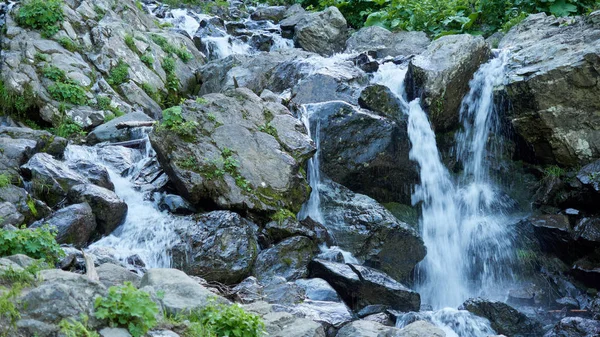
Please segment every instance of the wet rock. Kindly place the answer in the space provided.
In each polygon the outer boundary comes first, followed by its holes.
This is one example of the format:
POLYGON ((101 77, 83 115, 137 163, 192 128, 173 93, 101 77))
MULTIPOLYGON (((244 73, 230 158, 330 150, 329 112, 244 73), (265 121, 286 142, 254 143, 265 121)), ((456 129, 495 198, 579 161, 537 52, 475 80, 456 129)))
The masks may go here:
POLYGON ((294 27, 295 31, 294 40, 296 44, 305 50, 318 53, 327 56, 343 50, 347 39, 347 23, 344 17, 337 8, 332 6, 321 12, 310 13, 302 17, 294 27))
POLYGON ((65 138, 59 137, 54 135, 48 131, 14 127, 0 126, 0 138, 8 138, 26 140, 31 140, 35 142, 34 152, 44 152, 57 157, 61 157, 63 154, 68 142, 65 138))
POLYGON ((358 311, 369 305, 376 304, 381 304, 388 305, 396 310, 415 311, 419 309, 420 303, 420 295, 412 291, 385 274, 374 269, 362 266, 337 263, 316 259, 309 264, 310 276, 321 278, 328 282, 338 293, 351 308, 358 311))
POLYGON ((597 287, 600 282, 600 249, 597 249, 595 252, 578 260, 574 262, 571 272, 575 277, 589 287, 597 287))
POLYGON ((257 226, 253 223, 232 212, 224 211, 215 211, 201 215, 195 225, 180 230, 181 242, 173 247, 173 265, 191 275, 201 277, 209 281, 216 281, 228 284, 238 283, 250 274, 254 262, 258 254, 257 226))
POLYGON ((96 218, 97 228, 97 232, 101 235, 108 235, 123 222, 127 214, 128 205, 113 192, 107 189, 91 184, 81 184, 72 187, 68 194, 68 199, 73 203, 87 202, 90 206, 96 218))
POLYGON ((105 167, 87 160, 76 160, 78 161, 68 163, 69 168, 87 178, 92 184, 105 188, 114 192, 114 185, 111 180, 108 172, 105 167))
POLYGON ((162 210, 167 210, 171 213, 176 214, 187 215, 195 213, 196 211, 195 207, 188 202, 180 196, 171 194, 167 194, 160 198, 158 207, 162 210))
POLYGON ((378 71, 379 67, 379 63, 376 61, 370 59, 369 55, 365 53, 360 53, 357 57, 353 59, 354 64, 362 70, 367 73, 373 73, 378 71))
POLYGON ((461 305, 460 310, 466 310, 478 316, 483 317, 489 320, 493 329, 498 333, 516 337, 521 336, 538 335, 542 335, 542 327, 540 323, 529 318, 515 309, 501 302, 490 301, 480 298, 470 299, 461 305))
POLYGON ((56 240, 59 244, 72 244, 74 247, 81 248, 85 247, 92 237, 95 232, 97 226, 96 219, 93 213, 92 209, 88 203, 85 202, 68 206, 55 212, 48 217, 42 220, 36 222, 29 227, 34 228, 41 227, 47 224, 57 231, 56 240))
POLYGON ((118 265, 113 264, 109 263, 105 263, 96 268, 101 283, 105 285, 108 288, 112 286, 124 284, 126 282, 130 282, 134 284, 137 288, 140 284, 141 277, 138 275, 118 265))
POLYGON ((67 193, 73 186, 88 182, 84 176, 69 168, 66 164, 56 160, 48 154, 44 153, 38 153, 31 158, 28 163, 20 167, 25 178, 31 180, 32 189, 34 196, 46 202, 51 208, 67 197, 67 193))
POLYGON ((479 66, 487 61, 490 55, 490 50, 483 38, 466 34, 444 36, 432 42, 424 52, 411 60, 405 82, 409 100, 416 98, 421 98, 421 104, 428 113, 432 124, 436 132, 452 129, 458 126, 460 106, 463 98, 469 90, 469 82, 479 66))
POLYGON ((567 166, 583 165, 600 156, 600 139, 598 135, 599 116, 594 114, 600 107, 600 88, 597 84, 598 54, 600 54, 600 46, 596 43, 589 43, 597 40, 600 27, 584 17, 570 18, 568 24, 561 24, 562 19, 541 13, 531 15, 509 31, 500 43, 499 48, 508 48, 512 50, 508 67, 506 92, 511 103, 511 108, 508 118, 518 136, 523 138, 527 151, 523 153, 523 159, 544 164, 557 164, 567 166))
POLYGON ((550 252, 562 251, 571 242, 572 238, 568 217, 561 214, 549 215, 542 215, 533 217, 528 219, 533 227, 534 233, 540 244, 543 249, 550 252))
POLYGON ((249 42, 251 46, 260 51, 269 52, 274 43, 273 37, 271 35, 263 34, 255 34, 253 35, 252 35, 249 42))
POLYGON ((259 253, 254 264, 252 274, 257 277, 259 281, 264 283, 275 276, 279 276, 284 277, 287 281, 291 281, 306 277, 308 273, 307 267, 314 254, 317 249, 316 245, 309 238, 301 236, 296 236, 284 240, 270 248, 264 250, 259 253))
POLYGON ((134 124, 137 122, 152 122, 154 120, 142 112, 133 112, 114 119, 97 127, 87 135, 87 142, 93 145, 94 144, 107 141, 112 142, 119 142, 139 138, 135 132, 135 128, 124 128, 118 129, 117 126, 122 123, 130 123, 134 124))
POLYGON ((255 11, 251 14, 250 18, 257 21, 262 20, 269 20, 275 22, 273 23, 277 23, 285 17, 287 10, 286 6, 269 6, 267 7, 257 7, 255 11))
POLYGON ((393 327, 386 326, 379 323, 373 321, 363 320, 358 320, 346 325, 339 330, 336 337, 371 337, 388 336, 395 332, 399 330, 393 327))
POLYGON ((301 168, 314 151, 314 146, 300 121, 295 120, 286 108, 276 103, 263 101, 248 89, 241 88, 222 94, 206 94, 200 102, 187 101, 182 107, 185 120, 195 124, 194 137, 181 137, 171 130, 161 129, 151 134, 150 139, 162 166, 181 195, 195 205, 206 201, 224 209, 268 213, 284 208, 297 212, 308 197, 309 189, 301 168))
POLYGON ((349 251, 356 257, 364 260, 365 265, 380 269, 399 281, 409 280, 411 273, 418 262, 424 258, 426 250, 422 240, 415 230, 408 225, 398 220, 382 206, 367 196, 354 193, 340 185, 330 182, 324 182, 320 190, 322 210, 327 227, 341 248, 349 251))
POLYGON ((401 55, 410 55, 422 53, 431 42, 424 32, 411 32, 405 31, 393 33, 384 28, 377 26, 371 26, 362 28, 350 36, 346 43, 346 53, 355 52, 361 52, 372 51, 376 52, 378 58, 383 58, 388 56, 395 57, 401 55))
POLYGON ((309 218, 299 221, 291 217, 280 221, 270 221, 265 225, 265 229, 270 238, 276 243, 293 236, 299 235, 307 237, 317 243, 331 243, 333 242, 325 227, 309 218))
POLYGON ((12 203, 8 202, 2 202, 0 205, 0 228, 6 226, 13 226, 18 227, 23 224, 25 218, 22 214, 18 212, 17 208, 12 203))
POLYGON ((596 192, 600 192, 600 160, 597 160, 583 167, 577 174, 577 178, 583 185, 592 189, 596 192))
POLYGON ((279 276, 275 276, 269 280, 269 283, 264 288, 264 298, 268 303, 288 306, 292 306, 303 301, 305 297, 304 289, 293 282, 286 282, 285 278, 279 276))
MULTIPOLYGON (((8 202, 15 206, 16 210, 26 218, 23 221, 24 224, 30 224, 36 220, 52 214, 52 210, 43 202, 32 197, 25 189, 13 185, 9 185, 4 187, 0 188, 0 202, 8 202)), ((17 214, 13 214, 19 218, 17 214)))
POLYGON ((397 118, 402 115, 401 104, 398 98, 385 86, 376 84, 366 87, 361 93, 358 102, 361 107, 380 114, 385 117, 392 118, 392 119, 397 118))
POLYGON ((121 146, 105 146, 98 149, 97 153, 103 162, 107 162, 118 173, 122 175, 126 173, 135 163, 139 162, 142 156, 140 150, 125 147, 121 146))
POLYGON ((294 281, 297 285, 304 289, 305 294, 308 299, 316 301, 320 301, 339 302, 340 298, 335 290, 325 280, 318 278, 314 278, 310 279, 301 279, 294 281))
POLYGON ((578 222, 573 230, 574 239, 576 240, 583 241, 590 246, 600 247, 600 218, 595 217, 591 218, 583 218, 578 222))
POLYGON ((251 303, 262 300, 264 297, 263 290, 264 288, 253 275, 244 280, 231 289, 235 294, 240 302, 246 304, 251 303))
POLYGON ((381 202, 393 201, 397 202, 410 203, 411 190, 413 185, 419 181, 415 163, 407 159, 410 147, 407 131, 407 121, 405 117, 399 120, 382 117, 341 102, 330 102, 309 107, 312 113, 311 118, 312 134, 316 134, 316 126, 320 125, 321 136, 320 141, 321 170, 331 179, 355 192, 365 194, 381 202))
POLYGON ((156 299, 164 310, 170 314, 175 315, 183 311, 199 309, 204 308, 212 298, 218 303, 223 303, 228 304, 229 302, 223 298, 214 294, 181 271, 174 269, 150 269, 144 275, 140 284, 140 288, 153 294, 161 292, 165 295, 156 299))
POLYGON ((565 317, 553 327, 551 331, 547 332, 543 337, 587 337, 598 336, 600 333, 600 321, 578 317, 565 317))
POLYGON ((305 78, 292 88, 292 98, 291 102, 297 105, 335 101, 342 101, 356 105, 363 85, 367 83, 365 74, 359 71, 355 68, 347 68, 353 64, 348 61, 345 66, 340 67, 334 72, 318 72, 305 78))

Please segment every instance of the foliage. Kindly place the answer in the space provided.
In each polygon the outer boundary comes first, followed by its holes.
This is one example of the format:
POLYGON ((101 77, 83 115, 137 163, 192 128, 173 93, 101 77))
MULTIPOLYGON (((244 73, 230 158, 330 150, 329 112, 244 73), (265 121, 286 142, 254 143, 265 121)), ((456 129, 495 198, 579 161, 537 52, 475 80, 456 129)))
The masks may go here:
POLYGON ((73 319, 64 319, 60 321, 59 325, 61 333, 65 335, 65 337, 99 337, 99 334, 97 332, 88 330, 87 324, 89 319, 87 315, 81 315, 81 322, 73 319))
POLYGON ((97 105, 99 109, 104 110, 110 110, 111 104, 112 101, 110 97, 106 96, 97 96, 96 99, 97 105))
POLYGON ((110 70, 109 75, 107 82, 112 85, 117 86, 124 83, 128 80, 129 76, 129 65, 121 59, 120 59, 115 67, 110 70))
POLYGON ((544 176, 547 177, 560 177, 564 175, 565 174, 565 170, 562 168, 558 166, 554 165, 550 166, 549 166, 544 169, 544 176))
POLYGON ((156 325, 156 316, 158 313, 158 307, 151 299, 149 293, 136 289, 131 282, 125 282, 125 285, 109 287, 108 296, 97 298, 95 302, 95 316, 100 319, 107 319, 111 325, 116 326, 126 327, 133 337, 143 336, 147 331, 156 325))
POLYGON ((140 60, 146 65, 151 68, 152 68, 154 63, 154 59, 151 53, 148 52, 140 56, 140 60))
POLYGON ((13 92, 7 88, 2 80, 0 80, 0 113, 4 115, 14 115, 20 117, 24 117, 28 111, 34 107, 36 100, 32 88, 28 85, 24 87, 24 93, 19 93, 13 92))
MULTIPOLYGON (((20 294, 23 286, 20 284, 16 283, 9 289, 3 288, 5 287, 0 287, 0 319, 7 319, 14 326, 20 318, 20 314, 15 305, 20 294)), ((5 331, 0 331, 0 336, 4 336, 5 331)))
POLYGON ((64 20, 64 15, 62 7, 63 5, 63 0, 27 0, 22 3, 19 9, 16 13, 15 20, 21 26, 35 29, 41 31, 44 37, 49 37, 58 32, 60 23, 64 20))
POLYGON ((5 173, 1 174, 0 175, 0 188, 3 188, 11 184, 12 180, 12 178, 9 174, 5 173))
POLYGON ((23 254, 36 259, 43 259, 50 263, 54 263, 60 258, 64 256, 64 253, 55 239, 56 232, 47 226, 43 226, 35 229, 23 229, 15 231, 0 229, 0 256, 8 256, 18 254, 23 254))
POLYGON ((183 169, 193 171, 199 171, 199 165, 195 157, 191 155, 185 159, 176 161, 176 164, 183 169))
POLYGON ((94 10, 96 13, 97 14, 96 18, 99 22, 106 14, 106 11, 102 8, 97 5, 94 5, 94 10))
POLYGON ((280 224, 284 221, 289 218, 295 219, 297 217, 294 213, 287 209, 279 209, 278 211, 271 216, 271 220, 278 222, 280 224))
POLYGON ((162 114, 163 118, 161 126, 176 133, 180 136, 186 138, 194 138, 194 132, 198 124, 194 121, 185 121, 182 114, 182 108, 179 106, 173 106, 173 107, 163 110, 162 114))
POLYGON ((265 333, 264 324, 258 315, 245 312, 239 305, 235 304, 231 305, 217 304, 212 302, 199 311, 192 312, 188 317, 189 321, 201 323, 207 330, 217 336, 242 337, 260 337, 265 333))
POLYGON ((72 81, 66 82, 57 82, 52 85, 48 87, 48 91, 51 97, 59 102, 63 102, 72 104, 77 105, 84 105, 87 103, 86 90, 82 87, 72 81))
POLYGON ((185 46, 181 45, 180 47, 176 47, 168 42, 168 41, 165 37, 155 34, 150 35, 151 40, 159 46, 165 52, 169 54, 174 54, 178 56, 183 62, 187 62, 191 60, 193 56, 188 50, 185 46))
POLYGON ((277 129, 270 123, 266 123, 266 124, 259 127, 259 131, 266 133, 276 138, 278 138, 278 136, 277 129))
POLYGON ((58 43, 66 49, 72 52, 76 52, 81 50, 81 46, 79 44, 68 37, 64 36, 66 37, 60 37, 57 41, 58 43))
POLYGON ((168 106, 172 106, 178 104, 180 100, 179 93, 178 94, 179 86, 179 80, 175 72, 175 59, 169 56, 165 58, 162 62, 162 66, 166 73, 166 81, 165 86, 167 90, 167 96, 163 99, 163 103, 168 106))
POLYGON ((132 35, 128 34, 125 34, 124 39, 125 44, 130 48, 133 52, 138 53, 137 47, 135 45, 134 39, 132 35))

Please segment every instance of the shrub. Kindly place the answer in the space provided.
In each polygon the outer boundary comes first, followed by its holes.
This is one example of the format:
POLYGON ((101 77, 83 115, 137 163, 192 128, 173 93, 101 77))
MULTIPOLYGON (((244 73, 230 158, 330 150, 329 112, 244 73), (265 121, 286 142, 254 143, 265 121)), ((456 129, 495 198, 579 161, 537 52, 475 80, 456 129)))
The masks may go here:
POLYGON ((82 321, 78 321, 73 319, 64 319, 60 321, 59 325, 61 333, 65 335, 65 337, 99 337, 99 334, 97 332, 88 330, 87 324, 89 319, 86 315, 82 315, 81 320, 82 321))
POLYGON ((35 105, 36 99, 31 86, 28 85, 24 87, 24 93, 17 93, 13 92, 7 88, 2 80, 0 80, 0 113, 6 115, 15 115, 21 117, 25 117, 25 114, 35 105))
POLYGON ((110 97, 106 96, 97 96, 96 99, 97 105, 99 109, 104 110, 110 110, 112 101, 110 97))
POLYGON ((117 86, 124 83, 128 80, 129 76, 129 65, 122 60, 118 61, 117 65, 110 70, 109 75, 107 82, 112 85, 117 86))
POLYGON ((65 254, 58 244, 55 239, 56 232, 52 230, 47 226, 42 227, 33 229, 24 229, 15 231, 0 229, 0 256, 8 256, 16 254, 23 254, 36 259, 43 259, 50 263, 54 263, 65 254))
POLYGON ((258 315, 245 312, 238 304, 228 305, 211 303, 199 311, 193 312, 188 316, 189 321, 201 323, 210 332, 217 336, 244 337, 260 337, 265 333, 264 324, 258 315))
POLYGON ((51 129, 51 131, 59 137, 68 138, 75 136, 85 136, 86 133, 79 124, 75 123, 72 119, 66 118, 59 123, 57 127, 51 129))
MULTIPOLYGON (((0 287, 0 319, 7 319, 11 324, 14 327, 21 316, 15 305, 20 294, 22 289, 22 285, 18 284, 13 284, 11 288, 7 289, 3 287, 0 287)), ((0 331, 0 336, 4 336, 7 331, 0 331)))
POLYGON ((140 60, 149 67, 152 68, 154 63, 154 59, 151 53, 148 52, 140 56, 140 60))
POLYGON ((79 44, 68 37, 60 37, 57 41, 59 44, 69 51, 74 52, 80 51, 81 50, 81 46, 79 44))
POLYGON ((11 184, 12 180, 12 178, 9 174, 5 173, 1 174, 0 175, 0 188, 2 188, 6 187, 11 184))
POLYGON ((98 297, 95 302, 95 316, 100 319, 104 319, 109 321, 110 325, 117 326, 126 327, 133 337, 139 337, 143 335, 150 329, 156 325, 156 316, 158 313, 158 307, 151 299, 149 294, 141 290, 136 289, 130 281, 121 286, 110 286, 107 297, 98 297))
POLYGON ((52 85, 48 87, 48 91, 51 97, 56 100, 62 102, 68 103, 76 105, 84 105, 87 103, 86 90, 79 85, 73 83, 73 81, 66 82, 57 82, 52 85))
POLYGON ((66 79, 66 75, 64 71, 54 66, 45 66, 42 70, 42 75, 47 78, 53 81, 63 81, 63 83, 66 79))
POLYGON ((134 39, 132 35, 128 34, 125 34, 124 39, 125 44, 134 52, 137 53, 138 51, 136 46, 135 45, 134 39))
POLYGON ((161 125, 161 127, 171 130, 178 134, 180 136, 186 138, 193 138, 197 126, 197 122, 193 121, 185 121, 182 115, 182 108, 179 106, 173 106, 173 107, 163 110, 162 114, 163 118, 161 125))
POLYGON ((296 219, 296 215, 294 213, 287 209, 279 209, 278 211, 271 216, 271 220, 275 221, 281 224, 284 221, 289 218, 296 219))
POLYGON ((59 25, 64 19, 63 8, 62 10, 63 0, 26 0, 21 5, 19 9, 16 13, 15 20, 21 26, 35 29, 41 31, 44 37, 49 37, 55 34, 59 29, 59 25))

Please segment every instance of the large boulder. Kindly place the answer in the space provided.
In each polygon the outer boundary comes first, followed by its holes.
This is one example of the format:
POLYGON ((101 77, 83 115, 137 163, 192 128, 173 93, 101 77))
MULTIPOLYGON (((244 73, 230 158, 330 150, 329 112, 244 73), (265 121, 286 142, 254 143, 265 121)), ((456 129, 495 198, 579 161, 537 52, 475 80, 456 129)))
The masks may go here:
POLYGON ((273 306, 264 302, 257 302, 252 304, 244 306, 245 310, 259 315, 261 316, 265 325, 265 329, 269 336, 278 337, 325 337, 325 330, 321 324, 305 318, 299 318, 290 313, 284 312, 276 312, 273 306))
POLYGON ((310 115, 311 134, 316 136, 317 126, 320 126, 320 169, 332 180, 347 187, 353 191, 367 195, 381 202, 399 202, 410 204, 412 188, 418 181, 418 173, 415 163, 409 160, 410 143, 407 134, 407 117, 401 115, 396 118, 383 117, 342 102, 329 102, 321 104, 306 106, 310 115))
POLYGON ((522 313, 502 302, 485 300, 481 298, 470 299, 463 303, 459 309, 468 311, 478 316, 483 317, 489 320, 493 329, 498 333, 516 337, 522 337, 542 334, 542 325, 538 322, 528 317, 522 313))
POLYGON ((118 125, 129 123, 133 124, 138 123, 150 123, 154 121, 152 118, 141 112, 133 112, 114 119, 95 128, 87 137, 87 143, 94 144, 102 142, 113 142, 126 141, 131 139, 135 139, 139 132, 136 133, 136 128, 117 128, 118 125))
POLYGON ((402 55, 404 56, 420 54, 424 51, 430 43, 430 40, 424 32, 408 31, 404 31, 393 33, 379 26, 370 26, 362 28, 350 36, 346 42, 345 53, 356 52, 364 52, 375 51, 379 58, 390 56, 394 57, 402 55))
POLYGON ((318 251, 317 247, 313 241, 306 237, 300 236, 296 236, 287 239, 259 253, 254 265, 252 274, 261 282, 268 282, 271 277, 278 276, 284 277, 286 280, 291 281, 308 276, 308 264, 312 259, 316 251, 318 251))
POLYGON ((401 102, 389 88, 383 85, 375 84, 367 87, 362 91, 358 101, 359 105, 363 108, 370 110, 379 114, 382 116, 394 119, 395 118, 399 118, 403 113, 401 109, 401 102))
POLYGON ((506 92, 511 103, 508 118, 518 136, 522 138, 528 146, 524 146, 523 158, 545 164, 556 164, 568 166, 583 165, 600 156, 600 116, 596 113, 600 108, 600 85, 597 80, 600 49, 600 45, 596 43, 600 28, 594 21, 600 16, 598 11, 589 16, 570 18, 568 24, 562 24, 562 19, 542 13, 532 15, 510 30, 500 42, 499 47, 512 49, 508 66, 508 82, 506 86, 506 92))
POLYGON ((140 289, 144 290, 154 295, 162 294, 155 297, 158 302, 168 314, 175 315, 184 311, 188 311, 202 309, 213 301, 226 304, 230 302, 214 294, 181 271, 174 269, 150 269, 144 275, 140 283, 140 289))
POLYGON ((75 247, 82 248, 89 242, 95 232, 97 226, 96 219, 93 213, 92 209, 88 203, 84 202, 79 204, 70 205, 55 212, 48 217, 35 223, 30 226, 32 228, 40 227, 46 224, 57 231, 56 237, 56 241, 61 244, 71 244, 75 247))
POLYGON ((110 263, 104 263, 96 268, 99 279, 99 281, 107 287, 123 285, 126 282, 131 282, 134 286, 138 287, 140 283, 141 277, 135 273, 128 270, 118 265, 110 263))
POLYGON ((324 279, 335 289, 348 306, 357 311, 369 305, 378 304, 387 305, 394 309, 404 311, 418 311, 420 306, 420 298, 419 294, 407 288, 384 273, 371 268, 357 265, 337 263, 318 259, 314 259, 309 265, 310 276, 324 279))
POLYGON ((0 202, 0 228, 6 226, 11 226, 18 227, 22 225, 25 219, 24 215, 17 211, 16 206, 9 202, 0 202))
POLYGON ((192 136, 181 136, 163 126, 150 135, 150 140, 164 169, 182 196, 194 204, 208 202, 225 209, 269 213, 284 208, 297 212, 309 195, 309 188, 302 167, 315 150, 313 142, 307 135, 304 126, 284 106, 277 103, 263 101, 248 89, 241 88, 221 94, 208 94, 196 102, 186 101, 182 108, 182 115, 187 123, 192 123, 192 136))
POLYGON ((489 46, 481 36, 474 36, 466 34, 444 36, 432 42, 424 52, 411 60, 405 82, 409 100, 421 98, 421 104, 428 113, 435 131, 442 131, 452 129, 458 126, 460 106, 463 98, 469 91, 469 81, 480 66, 487 61, 490 55, 489 46))
POLYGON ((305 50, 321 54, 327 56, 343 51, 346 43, 347 35, 347 23, 344 17, 336 7, 331 6, 321 12, 310 13, 302 17, 295 26, 295 31, 294 40, 297 45, 305 50))
POLYGON ((392 327, 386 326, 382 324, 372 321, 366 320, 357 320, 346 325, 339 330, 335 336, 338 337, 370 337, 389 336, 394 333, 399 331, 399 329, 392 327))
POLYGON ((286 15, 287 8, 284 6, 268 6, 264 7, 260 6, 262 7, 257 7, 255 11, 250 15, 251 19, 256 20, 269 20, 277 23, 283 19, 286 15))
POLYGON ((565 317, 559 322, 549 331, 543 337, 591 337, 600 335, 600 321, 578 317, 565 317))
POLYGON ((180 229, 181 242, 175 245, 172 250, 173 258, 173 265, 191 275, 202 277, 210 281, 217 281, 228 284, 238 283, 250 274, 254 262, 258 254, 258 242, 257 233, 258 227, 253 223, 232 212, 226 211, 214 211, 198 217, 197 224, 180 229))
POLYGON ((427 321, 417 321, 407 325, 401 329, 390 334, 386 335, 386 337, 445 337, 446 333, 441 329, 437 327, 433 324, 427 321))
POLYGON ((365 195, 357 194, 338 184, 326 182, 320 185, 321 208, 326 226, 336 240, 337 245, 350 252, 356 257, 364 261, 365 265, 380 269, 401 282, 408 282, 415 265, 425 257, 426 249, 422 240, 418 233, 407 224, 400 221, 381 205, 365 195))
POLYGON ((72 187, 68 194, 68 199, 73 203, 79 203, 86 202, 90 205, 95 217, 98 228, 97 230, 100 235, 108 235, 123 222, 127 214, 128 205, 113 192, 107 189, 91 184, 80 184, 72 187))
POLYGON ((3 211, 9 213, 3 218, 7 221, 16 222, 20 224, 30 224, 39 219, 47 216, 52 213, 52 209, 43 202, 32 197, 32 195, 23 188, 12 185, 8 185, 0 188, 0 203, 3 203, 3 211), (18 213, 12 213, 13 207, 18 213), (21 220, 19 213, 24 217, 25 218, 21 220))
POLYGON ((15 175, 19 173, 19 167, 24 164, 36 153, 43 152, 59 157, 63 155, 67 143, 66 139, 56 136, 46 131, 14 127, 0 126, 0 173, 5 173, 11 175, 15 175))

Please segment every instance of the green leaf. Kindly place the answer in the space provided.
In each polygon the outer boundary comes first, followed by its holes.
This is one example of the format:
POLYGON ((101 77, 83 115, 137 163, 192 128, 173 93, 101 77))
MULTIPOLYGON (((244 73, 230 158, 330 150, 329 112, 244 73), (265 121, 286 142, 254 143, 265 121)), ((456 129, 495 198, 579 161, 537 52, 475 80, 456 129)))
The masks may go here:
POLYGON ((553 4, 549 6, 550 13, 558 17, 568 16, 572 13, 576 13, 577 11, 577 6, 565 2, 565 0, 556 0, 553 4))

